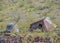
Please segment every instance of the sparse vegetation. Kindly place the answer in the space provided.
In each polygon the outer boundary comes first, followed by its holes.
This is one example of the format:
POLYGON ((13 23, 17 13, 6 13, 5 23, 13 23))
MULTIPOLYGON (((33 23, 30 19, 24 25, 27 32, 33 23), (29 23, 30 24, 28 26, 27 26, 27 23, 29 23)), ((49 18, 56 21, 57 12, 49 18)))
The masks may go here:
MULTIPOLYGON (((17 23, 19 27, 20 33, 19 34, 31 34, 35 36, 36 35, 42 35, 43 36, 47 33, 41 33, 43 32, 39 33, 35 32, 32 33, 28 32, 28 31, 30 24, 41 19, 42 17, 46 16, 51 17, 51 19, 56 25, 57 23, 57 29, 60 29, 60 0, 0 0, 0 19, 4 21, 2 22, 0 22, 0 31, 1 31, 6 29, 7 22, 8 24, 10 22, 10 18, 11 19, 17 19, 19 15, 20 17, 20 19, 18 23, 17 23), (17 18, 16 18, 16 17, 17 17, 17 18)), ((53 33, 49 33, 49 35, 53 36, 53 33)), ((13 20, 15 21, 17 20, 13 20)), ((17 34, 19 33, 15 33, 17 34)))

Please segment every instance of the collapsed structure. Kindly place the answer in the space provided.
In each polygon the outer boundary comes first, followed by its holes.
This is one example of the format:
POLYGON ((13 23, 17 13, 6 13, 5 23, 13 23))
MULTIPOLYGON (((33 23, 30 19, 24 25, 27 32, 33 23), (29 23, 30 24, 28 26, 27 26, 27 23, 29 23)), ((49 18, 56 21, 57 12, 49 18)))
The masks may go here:
POLYGON ((56 28, 56 25, 52 23, 52 22, 49 17, 46 17, 44 18, 39 21, 35 22, 30 25, 30 29, 28 30, 32 31, 37 29, 41 29, 43 31, 48 31, 49 29, 56 28))

